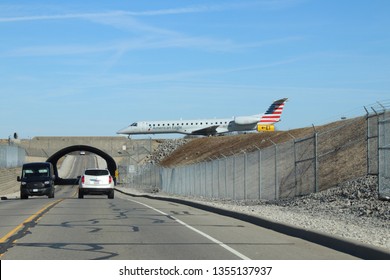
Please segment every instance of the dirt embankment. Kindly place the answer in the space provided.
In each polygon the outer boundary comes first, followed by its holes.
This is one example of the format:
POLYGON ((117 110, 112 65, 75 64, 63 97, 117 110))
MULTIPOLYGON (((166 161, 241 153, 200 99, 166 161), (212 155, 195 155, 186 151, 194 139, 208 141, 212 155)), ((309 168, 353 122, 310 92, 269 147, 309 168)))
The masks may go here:
POLYGON ((242 152, 249 152, 268 147, 274 144, 269 140, 271 140, 275 143, 281 143, 293 139, 293 137, 300 137, 309 133, 309 131, 313 132, 313 128, 308 128, 304 129, 299 129, 286 132, 282 131, 259 133, 244 134, 231 136, 207 137, 194 139, 179 148, 169 156, 160 162, 160 165, 166 167, 178 165, 191 164, 203 161, 207 161, 218 158, 230 156, 242 152))
MULTIPOLYGON (((356 139, 364 139, 366 127, 365 120, 362 116, 353 120, 340 121, 317 127, 309 127, 284 131, 279 131, 260 133, 254 133, 229 136, 211 137, 197 138, 190 141, 186 144, 180 147, 170 155, 160 162, 160 166, 169 167, 179 165, 191 164, 203 161, 209 161, 217 158, 230 156, 242 152, 251 152, 257 149, 262 149, 273 145, 273 143, 277 144, 296 139, 298 139, 313 135, 316 130, 321 136, 320 140, 324 143, 321 147, 321 153, 331 152, 345 145, 345 143, 356 141, 356 139), (339 127, 343 127, 342 129, 334 130, 339 127), (333 129, 335 132, 331 133, 333 129)), ((354 151, 354 156, 358 157, 366 152, 360 147, 354 151)))
MULTIPOLYGON (((309 127, 285 131, 279 131, 263 133, 254 133, 231 136, 209 137, 193 139, 178 148, 168 156, 163 159, 159 164, 164 167, 171 167, 196 163, 198 162, 209 161, 238 154, 243 152, 247 153, 296 139, 295 149, 298 162, 303 160, 305 163, 298 166, 297 172, 298 176, 305 176, 305 170, 312 170, 309 176, 315 176, 314 171, 317 174, 315 179, 319 190, 324 190, 343 182, 349 180, 367 175, 367 144, 366 137, 367 125, 364 116, 359 118, 351 119, 332 123, 317 127, 309 127), (316 146, 314 135, 317 131, 316 146), (299 140, 311 138, 307 141, 299 141, 299 140)), ((283 151, 279 151, 278 158, 278 164, 280 168, 287 168, 282 162, 284 158, 283 151)), ((292 153, 291 150, 284 157, 290 157, 289 164, 293 164, 291 160, 292 153)))

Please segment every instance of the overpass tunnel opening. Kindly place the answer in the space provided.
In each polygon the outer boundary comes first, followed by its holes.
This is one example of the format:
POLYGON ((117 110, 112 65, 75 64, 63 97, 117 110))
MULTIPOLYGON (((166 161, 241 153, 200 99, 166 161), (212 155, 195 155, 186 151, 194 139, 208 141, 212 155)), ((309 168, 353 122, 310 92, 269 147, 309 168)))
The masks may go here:
POLYGON ((69 154, 72 154, 73 152, 86 153, 88 152, 99 156, 104 159, 107 165, 107 168, 110 172, 113 177, 116 185, 118 174, 117 165, 114 159, 110 155, 103 151, 94 147, 85 145, 73 145, 75 146, 70 146, 62 149, 55 153, 46 160, 46 162, 51 162, 53 166, 54 170, 55 178, 56 176, 55 183, 57 185, 73 185, 78 184, 79 178, 62 178, 59 176, 58 167, 57 165, 61 158, 69 154))

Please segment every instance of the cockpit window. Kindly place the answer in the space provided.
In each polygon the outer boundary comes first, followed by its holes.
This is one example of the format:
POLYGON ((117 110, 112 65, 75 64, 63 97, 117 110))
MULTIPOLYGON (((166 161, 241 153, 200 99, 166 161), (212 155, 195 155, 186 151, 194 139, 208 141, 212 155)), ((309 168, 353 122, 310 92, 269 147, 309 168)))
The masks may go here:
POLYGON ((137 126, 137 123, 133 123, 133 124, 130 125, 132 126, 137 126))

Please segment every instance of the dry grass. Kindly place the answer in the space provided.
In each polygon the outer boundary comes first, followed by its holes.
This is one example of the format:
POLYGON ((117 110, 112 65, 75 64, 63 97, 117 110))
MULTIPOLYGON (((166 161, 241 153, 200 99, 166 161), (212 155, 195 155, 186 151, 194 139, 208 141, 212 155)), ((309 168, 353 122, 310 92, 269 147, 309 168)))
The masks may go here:
POLYGON ((231 136, 207 137, 194 139, 189 142, 178 149, 160 163, 161 165, 166 167, 178 165, 189 164, 201 161, 207 161, 220 157, 233 155, 244 151, 249 152, 271 146, 275 143, 282 143, 293 139, 293 137, 297 138, 302 137, 313 131, 312 127, 311 128, 298 129, 285 132, 283 131, 244 134, 231 136))
MULTIPOLYGON (((324 190, 341 182, 367 174, 366 173, 366 122, 364 116, 359 118, 331 123, 315 128, 318 133, 318 180, 320 190, 324 190)), ((231 136, 209 137, 193 139, 179 148, 161 162, 160 165, 167 167, 190 164, 203 161, 209 161, 218 158, 244 152, 249 152, 264 148, 277 144, 293 140, 312 136, 314 133, 314 127, 307 127, 288 131, 280 131, 261 133, 244 134, 231 136)))

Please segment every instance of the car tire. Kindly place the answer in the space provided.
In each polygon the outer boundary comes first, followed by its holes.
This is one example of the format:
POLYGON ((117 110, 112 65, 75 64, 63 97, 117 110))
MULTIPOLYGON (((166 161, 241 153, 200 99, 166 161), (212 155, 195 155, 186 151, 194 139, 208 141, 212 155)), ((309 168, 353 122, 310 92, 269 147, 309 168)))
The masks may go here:
POLYGON ((28 199, 28 195, 26 195, 22 193, 20 195, 21 200, 22 199, 28 199))
POLYGON ((108 199, 114 199, 114 190, 113 190, 109 192, 108 195, 108 199))
POLYGON ((80 189, 78 193, 78 198, 81 199, 85 198, 84 197, 84 195, 82 191, 80 189))

